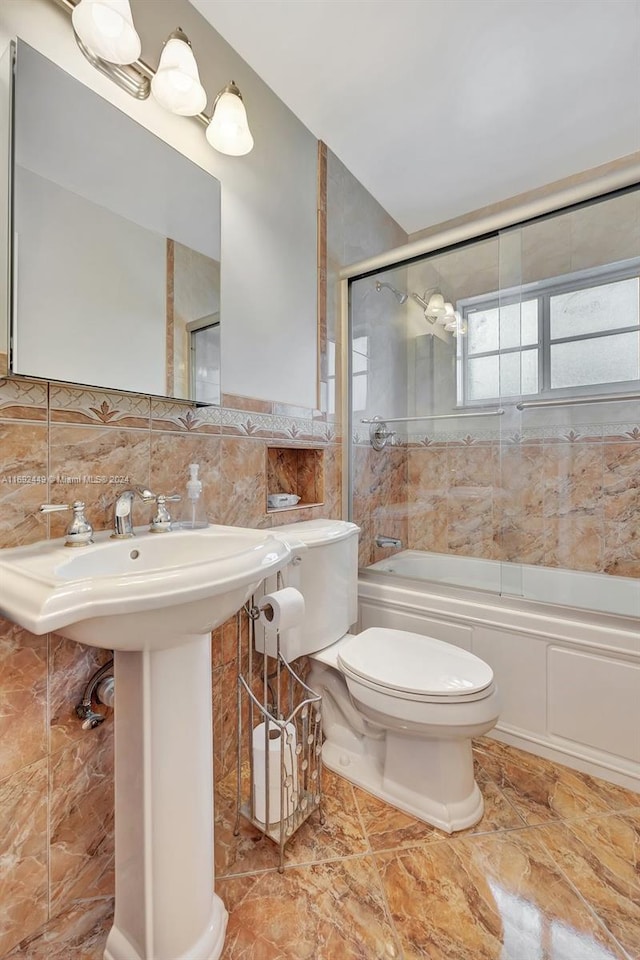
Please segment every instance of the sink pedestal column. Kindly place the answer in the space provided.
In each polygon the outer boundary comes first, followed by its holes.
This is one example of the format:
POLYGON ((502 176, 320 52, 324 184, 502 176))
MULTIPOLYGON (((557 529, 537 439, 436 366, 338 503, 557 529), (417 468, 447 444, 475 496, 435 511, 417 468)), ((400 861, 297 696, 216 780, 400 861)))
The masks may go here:
POLYGON ((211 666, 211 636, 206 633, 170 649, 147 652, 115 652, 116 701, 115 718, 115 772, 116 902, 114 923, 107 941, 104 960, 218 960, 222 952, 227 914, 221 899, 214 893, 213 834, 213 755, 211 666))

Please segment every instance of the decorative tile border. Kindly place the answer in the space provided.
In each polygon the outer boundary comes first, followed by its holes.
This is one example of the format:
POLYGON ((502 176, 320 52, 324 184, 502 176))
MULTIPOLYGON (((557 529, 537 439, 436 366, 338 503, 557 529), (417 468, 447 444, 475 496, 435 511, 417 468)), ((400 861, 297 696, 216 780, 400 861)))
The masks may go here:
POLYGON ((286 439, 300 441, 312 441, 314 438, 314 423, 312 419, 281 416, 273 416, 273 437, 279 439, 286 439))
POLYGON ((271 438, 273 431, 273 419, 271 415, 225 408, 221 408, 221 431, 224 436, 240 436, 262 438, 271 438))
POLYGON ((43 381, 19 380, 15 379, 0 379, 0 419, 9 419, 46 421, 48 412, 48 383, 43 381))
POLYGON ((196 407, 185 401, 162 400, 151 398, 151 429, 157 431, 180 432, 216 434, 220 434, 220 407, 196 407))
POLYGON ((111 426, 148 429, 150 425, 150 400, 148 396, 73 387, 51 383, 50 388, 50 420, 55 423, 98 424, 102 426, 111 426))

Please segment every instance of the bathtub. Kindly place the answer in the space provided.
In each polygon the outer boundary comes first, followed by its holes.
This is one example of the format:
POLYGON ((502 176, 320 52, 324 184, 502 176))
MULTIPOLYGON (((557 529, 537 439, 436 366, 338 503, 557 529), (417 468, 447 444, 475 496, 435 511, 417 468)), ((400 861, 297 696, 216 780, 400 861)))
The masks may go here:
POLYGON ((441 554, 412 550, 407 550, 372 565, 367 569, 409 578, 430 581, 526 598, 532 600, 631 617, 640 618, 640 580, 594 573, 441 554))
POLYGON ((640 583, 631 579, 404 550, 359 572, 359 631, 374 626, 402 629, 436 638, 471 651, 491 665, 502 695, 503 709, 493 735, 504 742, 640 792, 640 583))

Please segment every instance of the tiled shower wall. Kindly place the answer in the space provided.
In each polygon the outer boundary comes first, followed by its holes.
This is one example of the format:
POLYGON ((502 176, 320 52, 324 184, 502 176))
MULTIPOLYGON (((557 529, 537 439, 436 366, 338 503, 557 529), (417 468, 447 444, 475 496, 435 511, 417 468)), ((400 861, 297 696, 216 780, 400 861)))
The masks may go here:
POLYGON ((394 552, 377 548, 373 539, 378 533, 398 537, 410 549, 605 573, 625 577, 640 577, 640 423, 633 422, 542 430, 534 440, 513 435, 494 440, 477 439, 472 436, 451 440, 429 438, 376 452, 363 443, 354 447, 355 472, 354 515, 366 535, 361 540, 361 564, 365 566, 394 552))
MULTIPOLYGON (((98 530, 110 527, 115 493, 129 482, 144 483, 157 492, 182 490, 190 461, 200 463, 209 517, 217 523, 265 527, 316 516, 339 517, 341 504, 340 447, 334 428, 312 411, 292 410, 270 402, 248 401, 241 405, 254 409, 222 408, 192 409, 186 404, 38 382, 0 381, 0 546, 9 547, 63 534, 65 514, 53 514, 48 521, 36 512, 40 503, 84 499, 91 522, 98 530), (325 503, 322 507, 266 514, 266 446, 272 441, 280 445, 312 446, 323 450, 325 503)), ((76 900, 113 894, 112 716, 97 730, 84 732, 73 713, 87 680, 111 653, 81 646, 56 635, 38 637, 0 619, 0 904, 0 957, 54 914, 68 910, 76 900)), ((235 720, 234 703, 221 695, 223 690, 235 691, 235 622, 214 633, 214 693, 217 760, 225 767, 235 720)), ((149 520, 149 506, 135 504, 134 522, 142 525, 149 520)))

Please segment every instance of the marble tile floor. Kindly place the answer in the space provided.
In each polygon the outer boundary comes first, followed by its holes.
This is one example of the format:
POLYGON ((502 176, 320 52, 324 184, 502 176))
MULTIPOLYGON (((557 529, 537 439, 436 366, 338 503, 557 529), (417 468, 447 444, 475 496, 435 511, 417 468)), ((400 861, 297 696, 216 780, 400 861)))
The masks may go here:
MULTIPOLYGON (((483 737, 475 746, 476 775, 485 799, 485 814, 478 825, 450 837, 400 812, 325 770, 325 823, 321 826, 314 817, 301 828, 287 848, 284 874, 277 873, 277 849, 243 822, 239 838, 233 837, 234 787, 221 783, 217 798, 216 888, 231 912, 223 960, 493 960, 640 960, 640 795, 483 737)), ((2 960, 101 960, 112 911, 112 900, 79 901, 2 960)))

